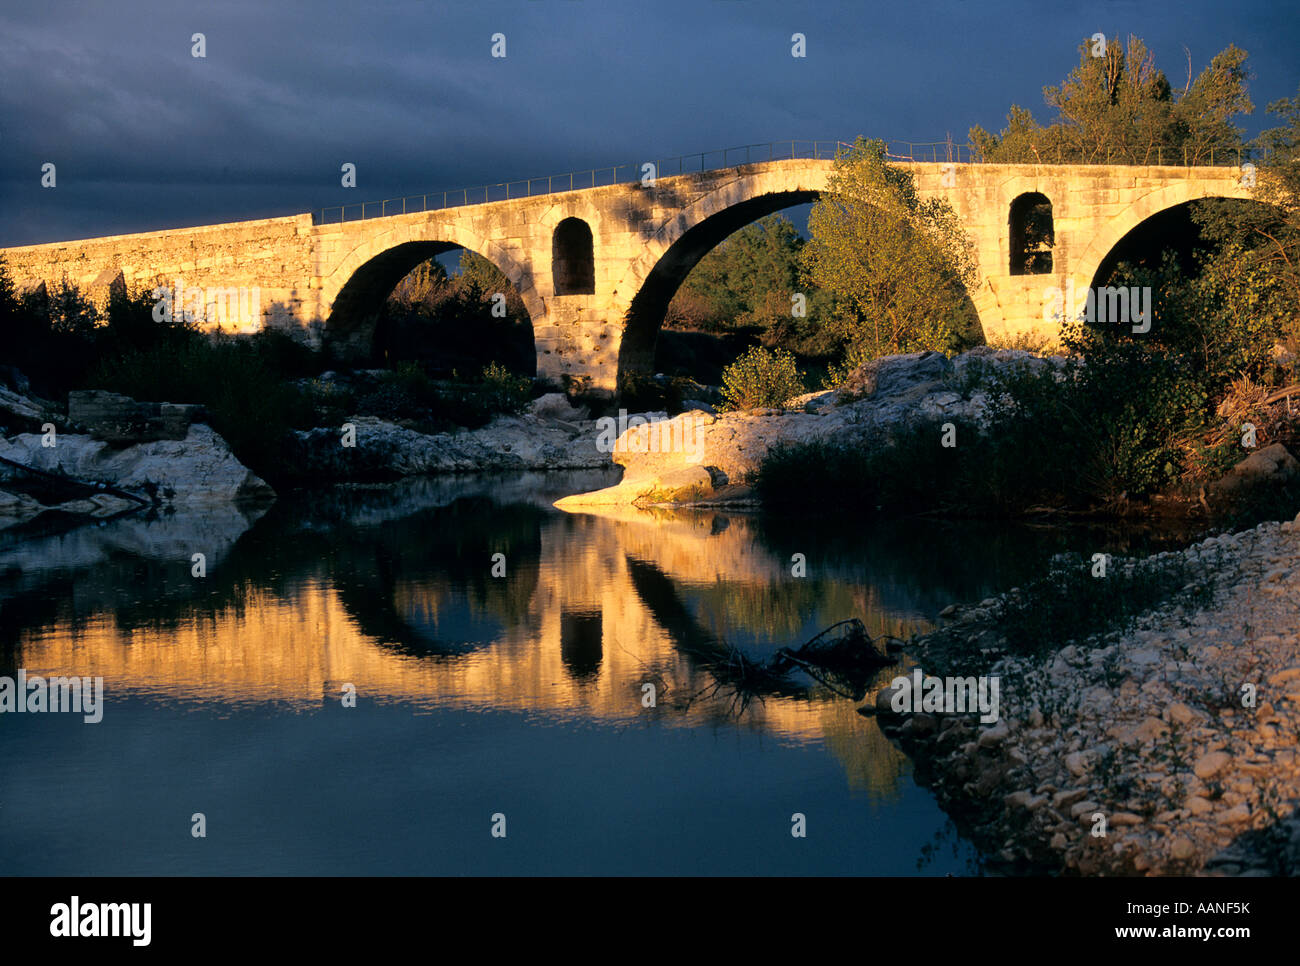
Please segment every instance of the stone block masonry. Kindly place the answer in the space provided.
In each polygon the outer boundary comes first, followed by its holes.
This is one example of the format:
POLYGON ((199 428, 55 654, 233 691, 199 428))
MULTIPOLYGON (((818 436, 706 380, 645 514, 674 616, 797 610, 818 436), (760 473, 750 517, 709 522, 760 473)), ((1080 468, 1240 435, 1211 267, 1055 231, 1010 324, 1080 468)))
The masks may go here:
POLYGON ((146 442, 167 439, 179 440, 186 438, 191 422, 204 420, 205 416, 202 406, 161 402, 139 402, 127 396, 104 391, 72 391, 69 395, 69 421, 84 427, 94 439, 119 444, 146 442))

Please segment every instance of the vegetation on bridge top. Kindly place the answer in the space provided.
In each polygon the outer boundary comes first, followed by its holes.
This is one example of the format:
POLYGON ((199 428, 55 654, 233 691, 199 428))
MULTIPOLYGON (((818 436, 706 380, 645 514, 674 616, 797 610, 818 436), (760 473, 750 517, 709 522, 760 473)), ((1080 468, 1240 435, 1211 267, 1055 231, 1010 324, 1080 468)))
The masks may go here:
MULTIPOLYGON (((1043 88, 1045 104, 1058 112, 1055 120, 1046 126, 1037 121, 1030 110, 1012 104, 1005 128, 995 136, 978 125, 970 129, 969 140, 976 160, 1000 163, 1135 164, 1237 164, 1251 155, 1235 119, 1254 110, 1248 92, 1247 53, 1233 44, 1222 51, 1193 79, 1189 53, 1186 82, 1177 90, 1154 62, 1154 57, 1140 38, 1130 36, 1125 44, 1117 38, 1085 41, 1080 47, 1080 62, 1060 84, 1043 88)), ((1262 141, 1255 148, 1266 149, 1268 144, 1262 141)))

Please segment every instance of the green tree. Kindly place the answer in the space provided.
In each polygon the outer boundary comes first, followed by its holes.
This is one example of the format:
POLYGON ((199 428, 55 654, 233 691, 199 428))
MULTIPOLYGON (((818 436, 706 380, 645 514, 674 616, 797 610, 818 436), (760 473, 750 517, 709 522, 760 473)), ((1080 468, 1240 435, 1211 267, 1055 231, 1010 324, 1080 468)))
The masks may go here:
POLYGON ((161 341, 187 337, 197 330, 197 323, 187 323, 182 312, 175 312, 171 319, 155 320, 154 311, 158 301, 152 296, 153 286, 143 286, 131 291, 116 286, 110 291, 104 323, 96 332, 98 355, 135 349, 144 349, 161 341))
POLYGON ((715 319, 730 326, 752 325, 762 314, 768 295, 774 293, 783 297, 788 306, 790 294, 796 291, 799 273, 799 254, 804 242, 794 225, 781 214, 773 214, 741 228, 705 255, 686 278, 669 308, 669 319, 675 318, 679 299, 699 298, 705 303, 715 319))
POLYGON ((1282 123, 1261 133, 1256 143, 1263 153, 1262 169, 1259 173, 1255 198, 1272 207, 1252 209, 1256 219, 1243 225, 1224 224, 1218 233, 1221 238, 1239 238, 1244 235, 1254 240, 1258 258, 1270 272, 1274 273, 1289 293, 1293 306, 1292 313, 1295 324, 1300 326, 1300 89, 1295 98, 1283 98, 1268 105, 1267 111, 1277 116, 1282 123))
POLYGON ((91 340, 99 320, 99 314, 93 302, 80 291, 79 287, 64 277, 49 299, 49 326, 54 333, 87 341, 91 340))
POLYGON ((433 320, 450 319, 460 322, 488 313, 498 292, 505 296, 506 319, 512 322, 527 321, 527 313, 517 289, 494 263, 474 251, 464 250, 461 255, 459 271, 451 276, 435 258, 420 264, 399 282, 389 299, 399 307, 422 312, 433 320))
POLYGON ((399 282, 390 296, 392 301, 409 306, 425 303, 431 303, 448 284, 448 274, 444 266, 434 258, 418 265, 399 282))
POLYGON ((0 252, 0 317, 8 319, 15 315, 19 310, 20 306, 16 290, 8 270, 7 262, 4 255, 0 252))
POLYGON ((1194 80, 1189 69, 1184 89, 1176 92, 1141 39, 1130 35, 1125 45, 1116 38, 1107 42, 1102 56, 1094 56, 1094 41, 1086 40, 1080 46, 1080 62, 1058 86, 1044 87, 1044 102, 1056 111, 1056 120, 1044 127, 1023 107, 1012 105, 1005 128, 995 136, 978 125, 970 130, 969 140, 976 155, 986 161, 1005 163, 1113 163, 1132 164, 1183 163, 1200 164, 1234 159, 1243 146, 1241 131, 1232 120, 1253 110, 1248 91, 1247 53, 1233 45, 1220 52, 1194 80))
POLYGON ((920 200, 911 172, 886 163, 884 142, 859 139, 852 150, 838 158, 828 182, 828 190, 813 208, 809 218, 810 238, 803 251, 807 283, 826 293, 831 303, 825 324, 842 346, 849 367, 882 355, 926 349, 946 350, 970 336, 978 324, 967 291, 976 281, 975 253, 954 211, 945 200, 920 200))

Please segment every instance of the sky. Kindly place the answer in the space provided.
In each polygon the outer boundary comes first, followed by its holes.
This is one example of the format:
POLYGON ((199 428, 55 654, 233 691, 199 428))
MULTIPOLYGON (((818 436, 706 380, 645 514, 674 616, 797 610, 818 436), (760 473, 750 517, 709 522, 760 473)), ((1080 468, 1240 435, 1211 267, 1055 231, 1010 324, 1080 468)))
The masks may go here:
POLYGON ((284 215, 361 202, 777 140, 852 140, 859 135, 899 140, 964 142, 972 124, 999 129, 1012 102, 1050 121, 1041 88, 1061 81, 1077 61, 1079 42, 1096 32, 1143 37, 1176 88, 1183 86, 1188 49, 1195 74, 1231 42, 1249 51, 1255 115, 1244 122, 1249 135, 1269 125, 1263 106, 1300 89, 1300 5, 1290 0, 1143 0, 905 0, 888 4, 816 0, 475 0, 471 2, 131 0, 45 0, 0 11, 0 247, 284 215), (356 188, 342 187, 341 165, 356 164, 356 188), (806 37, 806 57, 790 55, 795 32, 806 37), (505 57, 492 57, 493 34, 505 34, 505 57), (46 163, 55 164, 55 188, 41 187, 46 163), (193 57, 193 34, 203 33, 206 57, 193 57))

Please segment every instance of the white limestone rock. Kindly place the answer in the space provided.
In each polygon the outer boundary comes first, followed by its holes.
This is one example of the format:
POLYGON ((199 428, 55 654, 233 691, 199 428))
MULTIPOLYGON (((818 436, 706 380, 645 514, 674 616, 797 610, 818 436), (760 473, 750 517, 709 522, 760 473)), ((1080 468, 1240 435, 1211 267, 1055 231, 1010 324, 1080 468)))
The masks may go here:
POLYGON ((272 499, 275 491, 235 458, 223 438, 205 424, 192 424, 183 440, 158 440, 119 448, 86 435, 60 434, 54 447, 43 447, 41 434, 22 434, 0 442, 0 456, 40 470, 61 473, 80 480, 102 482, 145 496, 159 503, 177 506, 195 506, 272 499))

